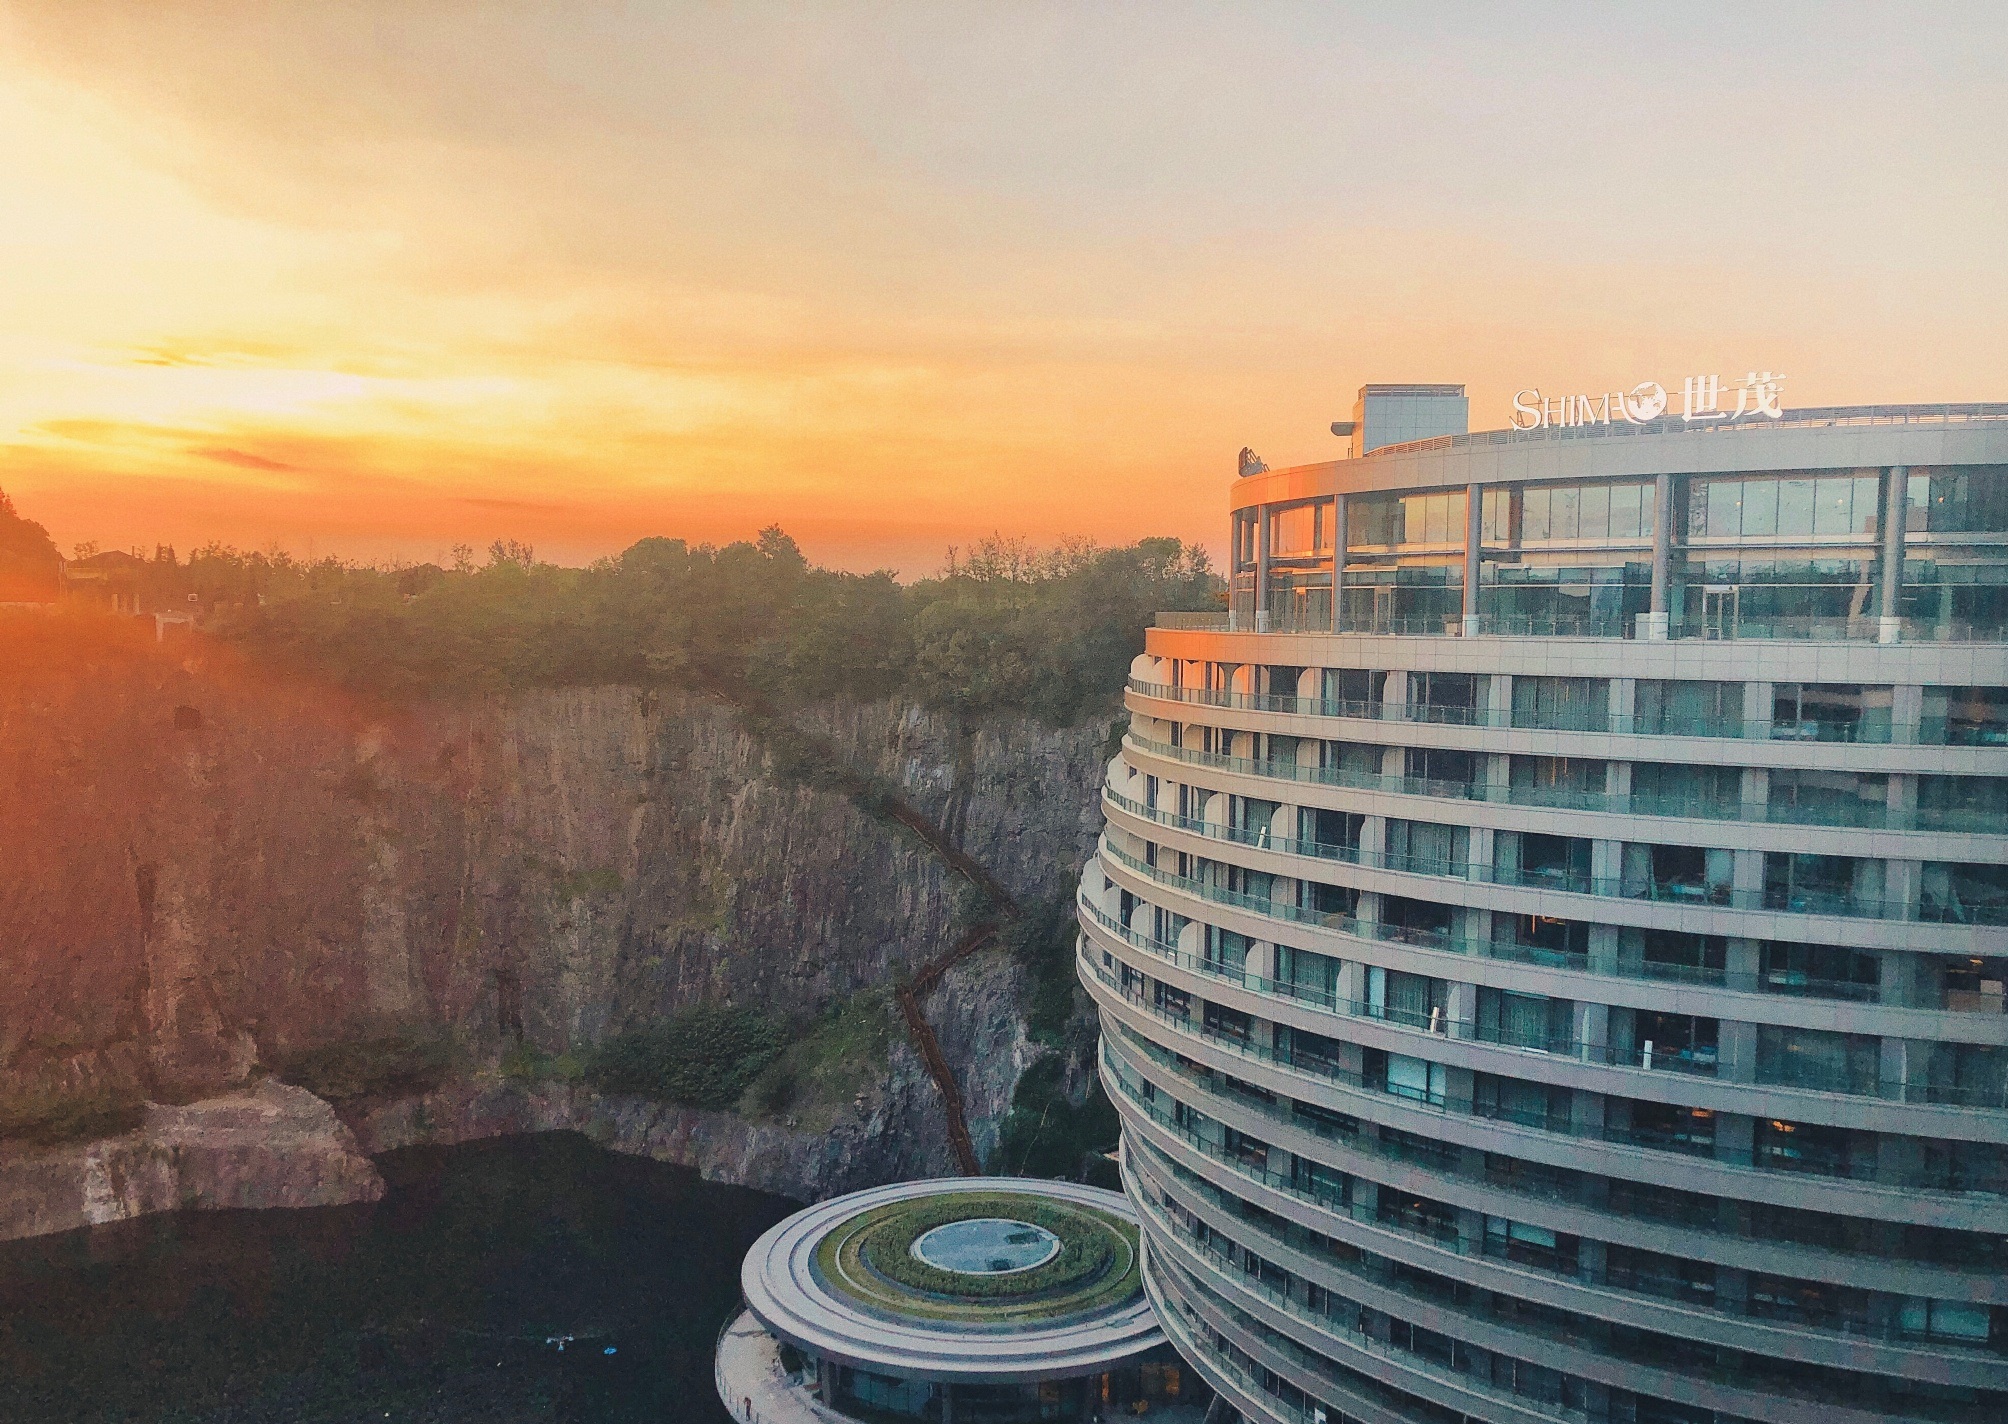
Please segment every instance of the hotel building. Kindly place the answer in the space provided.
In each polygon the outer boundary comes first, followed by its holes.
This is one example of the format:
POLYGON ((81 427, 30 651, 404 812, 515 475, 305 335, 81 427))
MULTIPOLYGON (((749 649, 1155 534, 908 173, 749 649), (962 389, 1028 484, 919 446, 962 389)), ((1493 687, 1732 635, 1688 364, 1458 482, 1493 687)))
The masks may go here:
POLYGON ((1700 424, 1673 417, 1464 434, 1461 387, 1367 387, 1344 460, 1245 475, 1233 485, 1229 608, 1217 615, 1162 615, 1130 672, 1128 732, 1105 780, 1106 832, 1080 886, 1079 972, 1102 1014, 1102 1078, 1123 1119, 1125 1181, 1143 1230, 1146 1288, 1170 1341, 1246 1420, 1331 1424, 1843 1424, 2008 1417, 2008 405, 1812 409, 1700 424))

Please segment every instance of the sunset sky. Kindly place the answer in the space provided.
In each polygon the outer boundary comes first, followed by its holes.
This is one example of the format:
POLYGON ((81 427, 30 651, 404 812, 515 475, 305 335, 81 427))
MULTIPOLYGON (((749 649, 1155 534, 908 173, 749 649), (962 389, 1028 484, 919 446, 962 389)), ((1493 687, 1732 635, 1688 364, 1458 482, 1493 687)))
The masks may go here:
POLYGON ((15 4, 0 10, 0 484, 66 548, 206 541, 373 558, 437 558, 449 544, 515 537, 566 563, 613 552, 652 532, 723 542, 779 520, 819 561, 920 575, 984 532, 1121 541, 1166 532, 1219 545, 1235 450, 1248 443, 1275 467, 1338 454, 1328 429, 1363 381, 1466 381, 1476 427, 1503 425, 1516 386, 1596 390, 1693 372, 1783 371, 1787 403, 2008 399, 2008 6, 1609 6, 320 4, 15 4))

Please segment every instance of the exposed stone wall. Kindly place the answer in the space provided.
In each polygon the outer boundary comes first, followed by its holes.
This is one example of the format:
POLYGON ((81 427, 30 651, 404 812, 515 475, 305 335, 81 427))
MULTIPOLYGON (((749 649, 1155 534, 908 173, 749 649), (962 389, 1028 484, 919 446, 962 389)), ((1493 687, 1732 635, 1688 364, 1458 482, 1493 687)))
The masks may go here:
MULTIPOLYGON (((768 774, 764 753, 730 710, 706 699, 617 687, 453 700, 395 713, 252 673, 213 652, 81 656, 0 689, 0 864, 0 1106, 101 1086, 183 1103, 234 1091, 265 1066, 321 1043, 409 1026, 450 1026, 474 1072, 517 1033, 546 1053, 579 1052, 610 1032, 703 999, 726 999, 805 1019, 833 998, 901 976, 949 942, 959 885, 924 848, 836 795, 768 774)), ((1057 731, 1018 721, 983 727, 964 740, 953 725, 911 707, 875 704, 817 707, 802 719, 965 836, 965 847, 1026 901, 1067 889, 1100 819, 1092 796, 1107 724, 1057 731)), ((697 1117, 599 1105, 588 1115, 622 1139, 679 1140, 671 1155, 728 1179, 803 1193, 944 1166, 918 1067, 899 1053, 882 1103, 865 1107, 851 1145, 771 1143, 758 1131, 673 1125, 697 1117)), ((1016 968, 989 954, 949 977, 929 1011, 964 1087, 978 1149, 988 1149, 1028 1051, 1016 968)))
POLYGON ((373 1164, 329 1105, 304 1090, 267 1079, 243 1090, 186 1106, 151 1105, 140 1129, 103 1140, 0 1153, 0 1240, 122 1221, 144 1214, 182 1209, 251 1209, 332 1205, 380 1199, 386 1187, 373 1164))

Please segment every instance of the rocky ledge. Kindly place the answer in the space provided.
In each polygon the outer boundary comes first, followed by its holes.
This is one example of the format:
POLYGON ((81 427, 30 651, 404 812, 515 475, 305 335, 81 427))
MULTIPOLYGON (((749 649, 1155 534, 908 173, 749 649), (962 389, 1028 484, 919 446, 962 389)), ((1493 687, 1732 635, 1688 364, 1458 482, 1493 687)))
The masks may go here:
POLYGON ((306 1090, 266 1078, 235 1092, 181 1106, 150 1104, 140 1129, 115 1137, 52 1148, 0 1148, 0 1239, 26 1237, 125 1220, 149 1213, 187 1209, 280 1208, 334 1205, 380 1199, 385 1184, 371 1161, 327 1103, 306 1090))

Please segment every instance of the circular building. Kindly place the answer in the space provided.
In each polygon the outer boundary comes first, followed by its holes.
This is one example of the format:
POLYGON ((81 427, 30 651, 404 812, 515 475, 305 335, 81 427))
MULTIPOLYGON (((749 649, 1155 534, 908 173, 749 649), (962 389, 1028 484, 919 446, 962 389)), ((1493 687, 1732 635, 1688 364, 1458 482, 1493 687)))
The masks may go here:
POLYGON ((1152 1418, 1179 1418, 1198 1385, 1166 1345, 1142 1288, 1139 1234, 1134 1214, 1120 1194, 1068 1183, 982 1177, 901 1183, 826 1200, 779 1223, 756 1242, 741 1268, 746 1310, 729 1323, 720 1338, 716 1376, 721 1398, 736 1419, 772 1424, 835 1419, 913 1419, 966 1424, 1113 1417, 1147 1401, 1152 1418))

